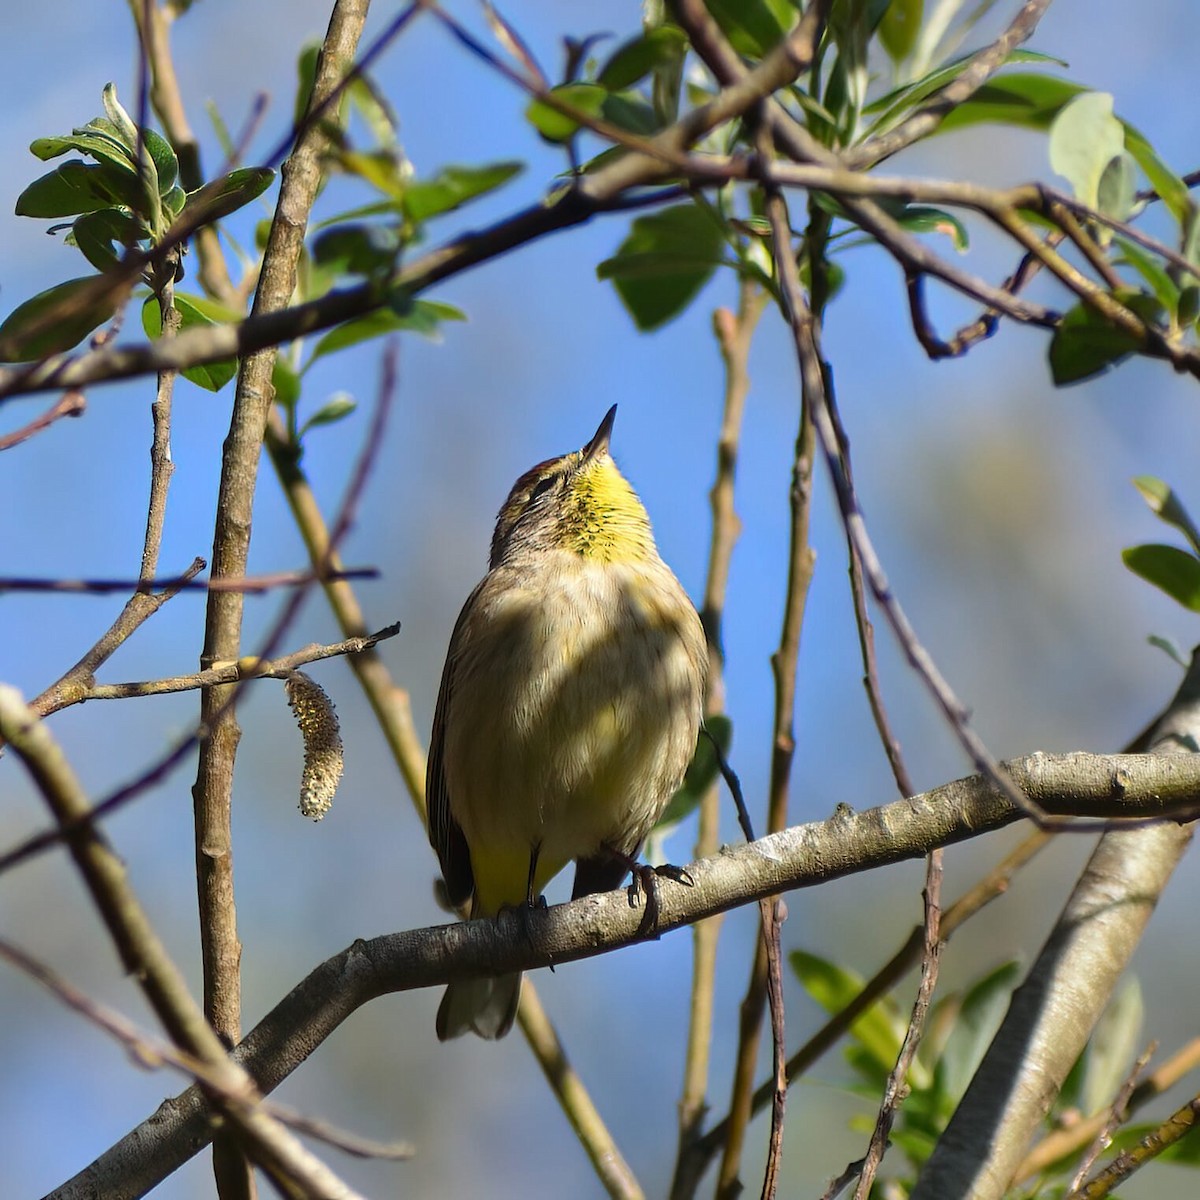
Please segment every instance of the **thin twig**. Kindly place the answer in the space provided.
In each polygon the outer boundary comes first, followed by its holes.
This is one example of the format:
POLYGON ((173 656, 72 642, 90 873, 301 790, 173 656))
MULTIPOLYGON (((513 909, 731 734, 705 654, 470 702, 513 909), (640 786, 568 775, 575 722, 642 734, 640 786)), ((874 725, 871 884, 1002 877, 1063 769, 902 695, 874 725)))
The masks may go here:
MULTIPOLYGON (((0 957, 37 982, 63 1003, 121 1044, 136 1065, 150 1069, 169 1066, 185 1074, 225 1100, 241 1103, 246 1099, 244 1086, 231 1089, 223 1072, 212 1069, 206 1062, 140 1030, 121 1014, 75 987, 57 973, 10 942, 0 939, 0 957)), ((415 1150, 410 1143, 396 1142, 386 1143, 364 1138, 275 1102, 259 1099, 259 1107, 281 1123, 358 1157, 397 1160, 411 1158, 415 1150)))
MULTIPOLYGON (((814 399, 805 391, 801 398, 789 499, 791 517, 786 598, 779 647, 771 659, 775 696, 775 710, 767 827, 770 833, 786 827, 791 767, 795 748, 794 733, 795 679, 806 600, 816 558, 808 539, 814 445, 811 407, 814 399)), ((749 1122, 764 1008, 768 1000, 767 985, 768 964, 765 929, 756 944, 750 979, 740 1012, 739 1031, 730 1108, 730 1122, 716 1193, 723 1198, 732 1197, 740 1186, 738 1180, 746 1127, 749 1122)), ((768 213, 783 201, 777 194, 767 197, 768 213)))
POLYGON ((115 578, 72 579, 0 576, 0 592, 51 592, 101 595, 134 590, 141 594, 149 594, 160 589, 173 595, 185 591, 221 592, 247 594, 261 594, 282 588, 305 587, 313 583, 333 580, 376 579, 379 575, 377 567, 345 568, 320 574, 312 571, 281 571, 255 575, 200 579, 194 577, 206 566, 204 559, 196 559, 192 567, 183 576, 132 580, 115 578))
POLYGON ((0 451, 8 450, 27 441, 50 426, 63 417, 80 417, 86 410, 86 398, 83 392, 75 389, 68 389, 49 409, 20 428, 0 437, 0 451))
POLYGON ((919 1047, 937 980, 943 941, 940 932, 940 896, 943 873, 943 851, 939 847, 928 855, 924 894, 925 908, 920 984, 897 1061, 885 1084, 878 1115, 866 1156, 861 1160, 854 1200, 867 1200, 878 1168, 887 1149, 891 1129, 900 1106, 908 1093, 907 1075, 919 1047))
POLYGON ((257 1104, 259 1096, 248 1074, 227 1056, 226 1049, 189 992, 186 982, 164 948, 128 881, 122 861, 93 823, 93 812, 77 778, 47 728, 24 703, 15 689, 0 686, 0 733, 23 762, 60 826, 73 830, 68 837, 71 853, 128 973, 139 983, 156 1015, 179 1047, 204 1062, 216 1075, 224 1094, 241 1099, 217 1101, 260 1163, 302 1187, 304 1195, 356 1200, 357 1195, 257 1104))
POLYGON ((1157 1042, 1152 1042, 1132 1066, 1112 1102, 1105 1111, 1103 1124, 1083 1156, 1068 1186, 1068 1192, 1072 1193, 1081 1187, 1095 1163, 1111 1143, 1114 1133, 1128 1117, 1127 1107, 1131 1096, 1145 1068, 1157 1049, 1157 1042))
MULTIPOLYGON (((205 1015, 219 1035, 232 1045, 240 1038, 240 973, 241 943, 238 935, 233 876, 232 803, 234 763, 240 734, 233 701, 237 688, 230 684, 201 691, 200 722, 208 734, 201 742, 193 799, 205 1015)), ((224 443, 212 556, 213 577, 242 576, 246 571, 258 466, 273 390, 271 379, 276 356, 272 348, 241 359, 229 431, 224 443)), ((252 312, 259 314, 281 310, 291 301, 309 212, 322 180, 321 156, 328 140, 320 124, 311 124, 296 141, 287 162, 264 254, 252 312)), ((322 106, 350 69, 370 0, 336 0, 317 64, 309 113, 322 106)), ((243 597, 240 593, 209 592, 201 669, 240 656, 243 597)), ((221 1197, 247 1194, 246 1169, 236 1144, 219 1138, 214 1148, 214 1168, 221 1197)))
MULTIPOLYGON (((725 705, 722 626, 732 554, 742 526, 735 509, 735 484, 740 435, 749 388, 748 359, 754 332, 766 303, 766 292, 753 280, 741 279, 737 313, 721 307, 714 314, 713 329, 724 367, 724 402, 717 447, 716 476, 711 492, 712 530, 704 598, 700 613, 709 651, 705 716, 723 713, 725 705)), ((693 967, 684 1073, 679 1106, 679 1141, 671 1194, 677 1200, 694 1194, 694 1184, 682 1175, 706 1112, 718 940, 722 918, 697 923, 693 929, 693 967)), ((720 793, 715 783, 701 801, 695 854, 698 859, 715 853, 719 844, 720 793)))
POLYGON ((1051 0, 1027 0, 1003 34, 990 45, 974 55, 964 70, 955 79, 921 103, 901 124, 846 151, 843 156, 847 165, 857 169, 867 168, 932 133, 948 113, 968 99, 1006 62, 1013 50, 1030 38, 1051 0))
POLYGON ((158 591, 139 591, 129 599, 115 621, 79 661, 31 702, 30 707, 40 715, 74 702, 75 696, 93 686, 95 672, 133 633, 146 620, 188 584, 206 565, 204 559, 196 558, 184 573, 158 591))
MULTIPOLYGON (((859 993, 787 1060, 786 1073, 789 1082, 797 1078, 843 1037, 857 1019, 889 992, 920 959, 925 940, 925 927, 924 923, 915 927, 903 945, 863 986, 859 993)), ((1051 834, 1036 831, 1025 839, 991 871, 945 911, 941 924, 942 938, 947 941, 957 928, 991 901, 1005 893, 1014 874, 1050 840, 1051 834)), ((713 1126, 696 1144, 693 1156, 697 1174, 702 1174, 707 1164, 723 1145, 728 1117, 713 1126)), ((774 1079, 767 1079, 754 1093, 752 1113, 757 1114, 773 1101, 774 1079)), ((854 1169, 861 1169, 861 1161, 854 1169)))
POLYGON ((219 664, 209 669, 184 675, 150 680, 108 684, 95 684, 53 704, 46 705, 39 714, 43 716, 74 704, 97 700, 129 699, 175 693, 223 684, 230 684, 254 678, 286 679, 289 672, 301 666, 333 657, 356 655, 397 634, 401 628, 398 622, 374 633, 325 645, 311 644, 286 656, 273 659, 263 659, 250 656, 233 663, 219 664))
POLYGON ((761 1196, 763 1200, 773 1200, 777 1194, 782 1163, 784 1124, 788 1083, 786 1071, 786 1039, 782 972, 781 925, 787 914, 786 902, 780 897, 760 901, 760 914, 768 961, 767 982, 773 1041, 773 1097, 767 1159, 761 1196))
MULTIPOLYGON (((387 992, 439 985, 454 979, 561 964, 596 955, 640 940, 641 912, 630 909, 624 889, 531 913, 528 922, 469 921, 360 941, 322 965, 290 992, 233 1053, 233 1058, 250 1070, 263 1092, 270 1092, 358 1007, 387 992)), ((694 887, 664 890, 658 927, 661 934, 750 901, 886 864, 922 857, 938 845, 969 839, 1022 819, 1022 814, 983 777, 977 776, 863 813, 843 809, 826 821, 796 827, 745 846, 732 847, 687 868, 694 887)), ((1034 756, 1005 763, 1005 770, 1046 809, 1089 810, 1098 815, 1169 816, 1178 805, 1194 805, 1200 793, 1200 767, 1188 756, 1034 756)), ((185 1161, 212 1136, 210 1116, 198 1091, 175 1100, 55 1194, 58 1200, 82 1200, 114 1175, 147 1191, 185 1161)))
POLYGON ((1070 1193, 1066 1200, 1102 1200, 1132 1174, 1156 1158, 1186 1135, 1192 1132, 1200 1121, 1200 1095, 1194 1097, 1178 1109, 1163 1123, 1140 1140, 1137 1146, 1121 1153, 1098 1175, 1082 1187, 1070 1193))
MULTIPOLYGON (((1107 1114, 1101 1112, 1068 1128, 1053 1131, 1035 1145, 1018 1168, 1013 1181, 1023 1184, 1076 1152, 1097 1136, 1106 1122, 1107 1114)), ((1190 1041, 1134 1088, 1126 1105, 1126 1111, 1131 1114, 1173 1087, 1188 1073, 1200 1066, 1200 1036, 1190 1041)))

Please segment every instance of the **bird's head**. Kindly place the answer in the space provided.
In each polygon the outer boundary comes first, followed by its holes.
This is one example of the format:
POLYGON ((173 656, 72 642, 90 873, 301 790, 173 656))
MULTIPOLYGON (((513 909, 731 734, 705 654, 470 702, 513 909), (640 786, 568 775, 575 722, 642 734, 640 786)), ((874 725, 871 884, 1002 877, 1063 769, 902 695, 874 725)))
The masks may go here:
POLYGON ((637 561, 656 555, 650 522, 643 505, 610 456, 609 445, 617 405, 609 409, 592 439, 577 451, 539 463, 517 479, 498 517, 491 545, 490 566, 509 563, 543 551, 555 549, 576 552, 580 557, 602 562, 637 561))

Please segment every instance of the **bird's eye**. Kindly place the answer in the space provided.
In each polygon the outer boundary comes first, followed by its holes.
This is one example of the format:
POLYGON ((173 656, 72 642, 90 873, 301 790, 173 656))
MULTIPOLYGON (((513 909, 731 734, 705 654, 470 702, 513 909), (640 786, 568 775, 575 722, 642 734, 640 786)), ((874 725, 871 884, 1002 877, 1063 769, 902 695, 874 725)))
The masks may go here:
POLYGON ((554 486, 557 476, 549 474, 539 479, 531 491, 529 498, 529 503, 532 503, 554 486))

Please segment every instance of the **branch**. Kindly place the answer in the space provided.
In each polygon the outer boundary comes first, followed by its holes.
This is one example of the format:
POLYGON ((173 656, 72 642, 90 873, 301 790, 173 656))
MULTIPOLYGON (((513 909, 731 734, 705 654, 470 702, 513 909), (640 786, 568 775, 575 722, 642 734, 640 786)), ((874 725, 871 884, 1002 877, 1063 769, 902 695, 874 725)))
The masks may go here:
POLYGON ((356 655, 397 634, 401 628, 398 622, 375 633, 325 645, 313 643, 283 657, 263 660, 249 655, 235 662, 220 664, 209 669, 185 675, 146 681, 93 685, 44 708, 39 715, 44 716, 74 704, 88 701, 139 698, 236 683, 255 678, 284 678, 295 668, 331 657, 356 655))
MULTIPOLYGON (((513 918, 471 921, 361 940, 318 967, 270 1012, 233 1052, 232 1059, 249 1071, 264 1094, 273 1090, 360 1006, 384 994, 444 984, 454 979, 564 964, 638 942, 641 917, 621 890, 513 918)), ((1022 819, 1023 813, 981 776, 972 776, 905 800, 857 814, 843 806, 829 820, 795 827, 689 865, 694 887, 661 888, 659 930, 662 934, 761 898, 924 855, 936 847, 969 839, 1022 819)), ((1200 756, 1048 755, 1039 753, 1003 764, 1010 778, 1046 811, 1111 818, 1124 817, 1171 819, 1200 805, 1200 756)), ((174 1099, 52 1195, 57 1200, 81 1200, 102 1194, 115 1200, 142 1195, 198 1152, 212 1135, 211 1116, 198 1088, 174 1099)))
POLYGON ((86 398, 83 392, 75 389, 68 389, 48 410, 19 428, 0 437, 0 451, 8 450, 28 440, 49 427, 63 417, 79 417, 86 411, 86 398))
POLYGON ((75 827, 69 843, 72 855, 127 972, 139 983, 150 1005, 176 1044, 215 1072, 222 1095, 239 1097, 219 1103, 221 1111, 247 1140, 257 1161, 300 1188, 300 1195, 327 1200, 357 1200, 357 1195, 256 1104, 259 1096, 245 1070, 228 1058, 224 1044, 206 1021, 175 964, 171 960, 128 881, 122 861, 91 822, 91 807, 75 775, 46 727, 26 705, 13 687, 0 687, 0 734, 23 762, 59 824, 75 827))
MULTIPOLYGON (((1133 830, 1110 830, 1100 841, 1039 956, 1012 999, 1007 1016, 946 1129, 918 1178, 913 1200, 970 1195, 978 1200, 1003 1196, 1011 1185, 1033 1136, 1078 1057, 1137 944, 1157 900, 1193 835, 1190 826, 1159 824, 1133 830)), ((1192 761, 1200 724, 1200 655, 1198 651, 1173 703, 1157 729, 1152 749, 1162 763, 1192 761)))

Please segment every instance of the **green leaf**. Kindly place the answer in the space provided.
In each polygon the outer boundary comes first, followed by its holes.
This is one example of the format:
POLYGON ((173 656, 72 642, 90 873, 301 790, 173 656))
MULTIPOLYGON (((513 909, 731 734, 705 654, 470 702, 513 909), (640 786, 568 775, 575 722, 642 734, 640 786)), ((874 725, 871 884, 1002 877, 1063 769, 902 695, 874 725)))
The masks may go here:
POLYGON ((153 161, 157 174, 158 189, 160 196, 165 197, 175 185, 178 178, 178 161, 172 146, 163 136, 152 129, 147 128, 143 130, 146 151, 153 161))
MULTIPOLYGON (((907 115, 922 101, 960 76, 972 62, 974 54, 966 54, 928 73, 919 80, 903 85, 865 105, 863 111, 865 115, 879 114, 867 132, 872 135, 891 126, 907 115)), ((1015 50, 1007 57, 1006 64, 1036 63, 1066 67, 1066 62, 1035 51, 1015 50)))
MULTIPOLYGON (((716 779, 719 772, 718 758, 709 737, 702 734, 698 738, 696 747, 682 784, 670 801, 655 826, 656 829, 674 825, 683 820, 696 808, 716 779)), ((714 715, 704 719, 710 736, 715 738, 723 754, 728 755, 732 740, 732 721, 725 715, 714 715)))
MULTIPOLYGON (((885 1079, 895 1064, 903 1038, 904 1028, 902 1022, 887 1000, 875 1004, 854 1021, 850 1029, 851 1037, 865 1053, 869 1069, 862 1063, 858 1064, 871 1083, 885 1079)), ((861 993, 865 981, 855 973, 809 952, 798 950, 788 954, 789 962, 799 981, 811 998, 829 1015, 838 1013, 861 993)))
POLYGON ((796 8, 786 0, 705 0, 705 6, 736 49, 741 55, 757 59, 779 42, 795 23, 797 15, 796 8))
POLYGON ((120 172, 108 165, 88 164, 78 160, 70 160, 37 179, 22 191, 16 203, 15 215, 42 218, 73 216, 120 204, 136 209, 141 199, 141 190, 136 175, 131 172, 120 172))
POLYGON ((364 341, 398 331, 412 331, 433 339, 439 336, 441 322, 448 320, 466 321, 465 313, 448 303, 418 299, 413 301, 406 312, 399 313, 391 309, 381 309, 346 322, 322 336, 316 344, 304 371, 320 358, 364 341))
POLYGON ((914 232, 928 232, 944 234, 950 238, 955 249, 960 253, 965 253, 969 247, 969 235, 963 223, 951 213, 933 207, 912 205, 904 208, 896 217, 899 224, 904 228, 914 232))
POLYGON ((116 134, 131 152, 136 148, 138 135, 136 126, 117 98, 117 90, 115 84, 110 82, 103 89, 102 96, 104 107, 108 118, 116 134))
MULTIPOLYGON (((1103 213, 1119 221, 1126 221, 1136 208, 1136 169, 1134 159, 1125 149, 1107 162, 1101 173, 1097 189, 1096 207, 1103 213)), ((1104 233, 1111 238, 1111 232, 1104 228, 1104 233)))
POLYGON ((310 40, 302 47, 297 62, 297 75, 298 79, 293 112, 293 126, 299 129, 307 114, 316 76, 316 68, 321 46, 320 41, 310 40))
POLYGON ((500 187, 524 169, 524 164, 517 161, 504 161, 480 166, 447 166, 431 179, 411 181, 405 189, 402 204, 408 219, 418 223, 440 214, 456 209, 468 201, 500 187))
POLYGON ((687 36, 676 26, 666 23, 624 43, 615 50, 597 74, 597 82, 612 93, 632 87, 659 67, 680 61, 687 50, 687 36))
MULTIPOLYGON (((174 305, 181 317, 180 332, 241 320, 241 315, 201 296, 175 292, 174 305)), ((229 357, 183 369, 181 373, 184 378, 208 391, 217 392, 236 375, 238 364, 236 357, 229 357)), ((155 340, 162 336, 162 318, 157 297, 151 295, 142 306, 142 323, 148 336, 155 340)))
POLYGON ((312 260, 318 266, 342 274, 372 276, 390 272, 394 266, 401 247, 397 230, 377 224, 351 224, 332 227, 317 236, 312 245, 312 260))
POLYGON ((1093 1115, 1114 1103, 1139 1050, 1144 1014, 1142 991, 1135 975, 1126 978, 1110 1000, 1092 1034, 1081 1092, 1081 1106, 1085 1116, 1093 1115))
POLYGON ((109 208, 79 215, 72 227, 72 239, 90 264, 102 272, 110 270, 118 265, 126 246, 134 245, 146 235, 140 223, 124 209, 109 208))
POLYGON ((923 0, 891 0, 878 27, 878 38, 883 47, 894 62, 899 63, 910 55, 918 37, 923 19, 923 0))
POLYGON ((1134 478, 1132 482, 1151 510, 1164 522, 1180 530, 1200 555, 1200 532, 1176 493, 1167 483, 1153 476, 1143 475, 1134 478))
POLYGON ((1187 609, 1200 612, 1200 560, 1193 554, 1174 546, 1158 544, 1146 544, 1125 549, 1122 553, 1123 562, 1132 572, 1160 589, 1187 609))
POLYGON ((1049 136, 1049 155, 1052 168, 1069 181, 1077 199, 1090 207, 1097 207, 1101 180, 1110 163, 1123 155, 1125 144, 1124 128, 1113 112, 1113 98, 1109 93, 1085 92, 1066 103, 1051 124, 1049 136))
POLYGON ((17 362, 34 361, 71 348, 115 313, 122 289, 102 286, 102 276, 94 275, 66 281, 42 292, 21 304, 0 325, 0 362, 17 362))
MULTIPOLYGON (((576 119, 561 112, 543 100, 534 100, 526 107, 525 114, 526 118, 544 139, 553 143, 565 142, 575 135, 580 126, 576 119)), ((596 84, 580 83, 571 83, 550 88, 550 95, 559 101, 587 117, 598 118, 602 115, 603 106, 609 95, 606 89, 596 84)))
POLYGON ((1125 147, 1136 161, 1181 228, 1185 226, 1193 206, 1187 186, 1160 158, 1146 138, 1134 126, 1125 123, 1125 147))
POLYGON ((1159 635, 1152 634, 1147 637, 1147 642, 1151 645, 1165 653, 1177 665, 1183 670, 1187 670, 1190 664, 1188 659, 1172 639, 1159 635))
POLYGON ((1007 124, 1041 130, 1047 129, 1062 108, 1071 100, 1088 90, 1084 86, 1053 76, 1034 73, 1013 72, 995 77, 975 92, 972 97, 949 112, 938 128, 940 132, 964 128, 983 122, 1007 124))
POLYGON ((105 163, 136 175, 136 170, 131 152, 119 141, 99 131, 80 129, 69 135, 36 139, 30 145, 30 150, 37 158, 46 161, 72 151, 85 154, 100 163, 105 163))
POLYGON ((1007 962, 989 973, 967 991, 962 1001, 957 1018, 936 1067, 937 1085, 941 1092, 955 1103, 961 1097, 983 1058, 985 1052, 1001 1023, 1019 974, 1019 963, 1007 962))
POLYGON ((257 167, 237 169, 189 194, 183 211, 200 226, 207 225, 224 218, 252 201, 264 192, 272 183, 275 173, 272 169, 257 167))
POLYGON ((307 431, 316 427, 333 424, 345 418, 355 411, 357 407, 356 401, 346 393, 338 393, 302 425, 297 436, 301 439, 307 431))
POLYGON ((1151 288, 1159 302, 1167 312, 1178 312, 1180 299, 1180 288, 1155 257, 1121 234, 1114 234, 1114 238, 1122 252, 1122 260, 1137 271, 1151 288))
POLYGON ((273 369, 272 378, 276 402, 289 410, 294 410, 300 398, 301 384, 299 375, 281 355, 277 355, 273 369))
POLYGON ((708 212, 694 204, 681 204, 636 219, 616 255, 598 264, 597 274, 600 279, 612 279, 619 295, 640 330, 647 331, 660 327, 682 312, 708 281, 716 266, 722 263, 723 230, 708 212))
POLYGON ((662 123, 654 106, 636 91, 628 91, 609 95, 602 104, 601 112, 603 117, 612 124, 626 131, 637 135, 648 136, 661 130, 662 123))
MULTIPOLYGON (((1102 373, 1127 357, 1141 346, 1141 341, 1133 335, 1113 325, 1095 310, 1081 302, 1066 313, 1054 333, 1049 348, 1049 359, 1054 383, 1059 386, 1081 381, 1102 373)), ((1145 293, 1127 289, 1118 289, 1113 296, 1148 323, 1160 320, 1161 310, 1156 299, 1145 293)))

